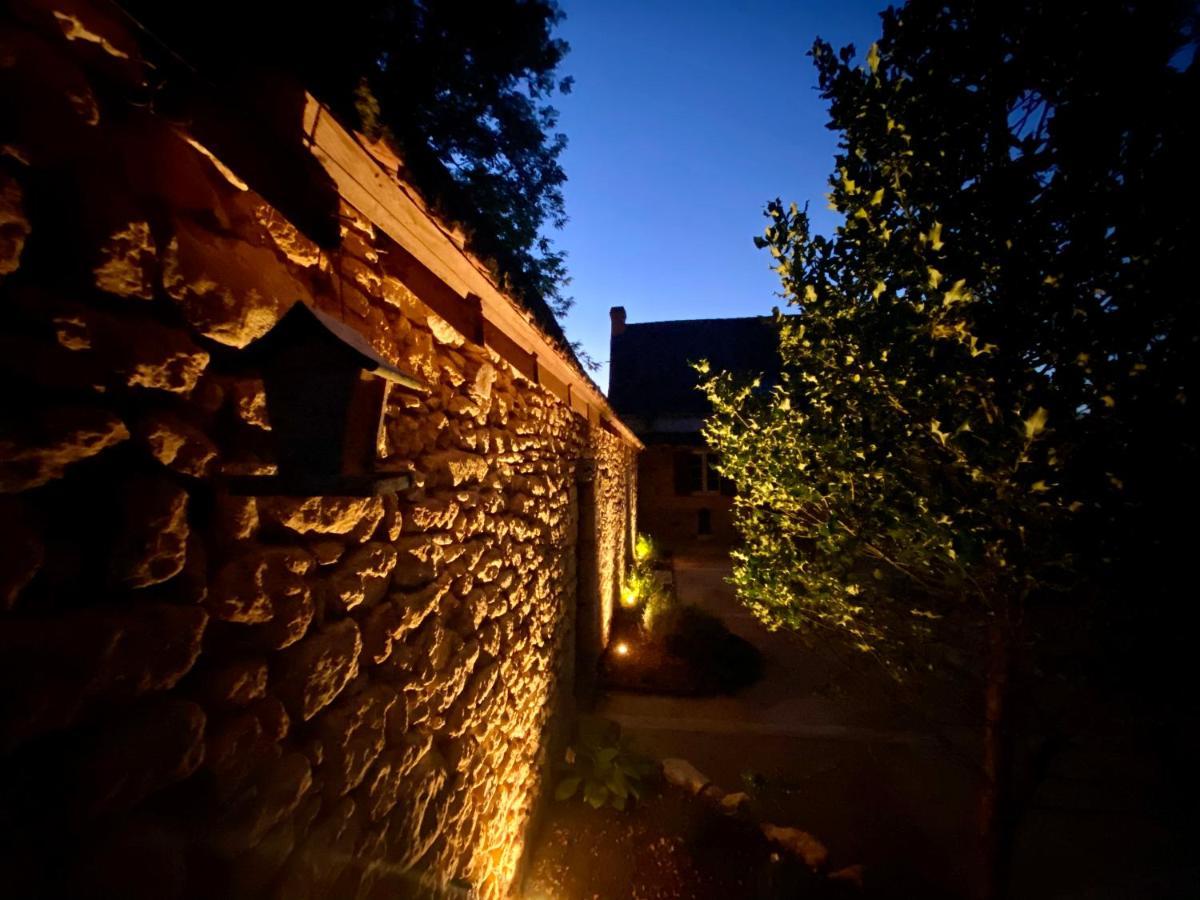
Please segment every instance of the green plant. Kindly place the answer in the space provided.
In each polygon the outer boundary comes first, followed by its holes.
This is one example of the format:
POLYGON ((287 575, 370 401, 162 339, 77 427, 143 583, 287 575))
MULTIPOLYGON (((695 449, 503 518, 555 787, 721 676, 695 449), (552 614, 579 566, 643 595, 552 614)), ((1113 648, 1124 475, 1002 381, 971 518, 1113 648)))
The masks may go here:
POLYGON ((653 562, 657 557, 657 549, 651 537, 643 533, 639 533, 636 538, 633 553, 635 562, 641 564, 647 564, 653 562))
POLYGON ((558 801, 567 800, 580 793, 582 787, 582 801, 598 810, 607 804, 619 810, 624 810, 629 802, 640 797, 642 781, 653 771, 653 763, 632 751, 617 722, 593 716, 585 716, 580 719, 578 726, 578 740, 568 751, 569 769, 556 786, 555 796, 558 801))
POLYGON ((652 637, 661 636, 668 629, 672 611, 676 610, 679 606, 676 595, 651 576, 648 580, 650 586, 643 596, 642 627, 652 637))

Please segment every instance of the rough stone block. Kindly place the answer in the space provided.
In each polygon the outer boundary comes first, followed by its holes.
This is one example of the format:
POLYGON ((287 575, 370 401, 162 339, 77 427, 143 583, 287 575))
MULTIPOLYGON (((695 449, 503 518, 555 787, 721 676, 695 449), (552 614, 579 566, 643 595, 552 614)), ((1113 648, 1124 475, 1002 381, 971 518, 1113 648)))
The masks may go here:
POLYGON ((206 337, 231 346, 242 347, 269 331, 286 310, 297 301, 313 302, 309 287, 290 272, 286 264, 271 250, 213 233, 187 220, 175 219, 175 234, 163 255, 163 282, 168 295, 178 303, 189 322, 206 337))
POLYGON ((99 260, 93 268, 94 283, 100 290, 123 297, 151 300, 154 296, 156 261, 157 257, 155 245, 148 221, 129 221, 113 231, 103 243, 99 252, 99 260))
POLYGON ((122 503, 120 531, 116 537, 111 573, 116 582, 128 587, 141 588, 167 581, 184 568, 189 531, 186 492, 165 478, 146 476, 131 479, 122 486, 120 499, 122 503))
POLYGON ((273 686, 291 716, 306 722, 336 698, 349 681, 358 674, 362 640, 355 621, 347 619, 332 624, 310 635, 279 655, 278 667, 274 673, 273 686))
POLYGON ((17 180, 4 172, 0 172, 0 277, 10 274, 18 269, 23 248, 31 229, 23 208, 21 187, 17 180))
POLYGON ((111 315, 89 308, 65 304, 52 318, 59 345, 83 356, 96 370, 97 380, 127 387, 161 390, 185 395, 191 392, 210 361, 209 353, 199 348, 185 330, 165 326, 142 314, 111 315))
POLYGON ((209 709, 227 710, 246 706, 266 695, 268 672, 266 660, 262 658, 240 658, 226 661, 201 673, 196 687, 198 699, 209 709))
POLYGON ((327 597, 333 609, 344 614, 360 606, 373 607, 387 592, 391 583, 391 575, 397 561, 397 551, 389 545, 381 542, 373 541, 352 550, 329 577, 327 597))
POLYGON ((205 717, 203 710, 194 703, 175 699, 167 699, 149 706, 107 727, 93 745, 80 747, 78 760, 65 777, 76 786, 76 797, 82 812, 93 817, 105 811, 130 808, 159 789, 190 776, 203 762, 205 717))
POLYGON ((286 498, 282 497, 264 498, 259 503, 260 516, 265 521, 300 534, 329 535, 346 535, 355 540, 365 540, 376 530, 384 515, 383 498, 373 496, 360 498, 337 497, 286 498))
POLYGON ((217 458, 217 448, 202 430, 175 413, 163 410, 158 410, 148 414, 138 421, 134 431, 154 458, 163 465, 175 471, 194 477, 201 478, 210 475, 217 458))
POLYGON ((0 543, 5 549, 0 555, 0 610, 10 610, 15 606, 21 592, 38 573, 44 560, 44 547, 41 536, 41 527, 26 504, 18 498, 0 496, 0 543))
POLYGON ((218 571, 206 602, 207 607, 215 618, 225 621, 249 624, 268 622, 274 617, 277 605, 290 598, 309 597, 311 589, 304 576, 312 569, 314 562, 310 554, 296 547, 256 546, 250 548, 226 564, 218 571))
POLYGON ((330 800, 350 792, 361 783, 371 765, 384 748, 386 723, 388 712, 397 699, 396 691, 385 685, 375 685, 352 697, 344 697, 321 714, 316 721, 317 731, 324 746, 324 760, 321 769, 325 795, 330 800))
POLYGON ((17 492, 39 486, 62 476, 68 467, 127 439, 130 433, 120 418, 108 411, 91 407, 65 406, 42 410, 30 420, 19 424, 11 421, 0 427, 0 492, 17 492))

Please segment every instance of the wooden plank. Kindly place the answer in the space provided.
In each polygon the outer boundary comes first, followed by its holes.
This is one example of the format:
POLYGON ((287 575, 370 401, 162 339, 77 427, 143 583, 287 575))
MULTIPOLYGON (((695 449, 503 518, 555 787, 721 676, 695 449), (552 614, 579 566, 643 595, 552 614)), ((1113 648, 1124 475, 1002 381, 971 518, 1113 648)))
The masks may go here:
POLYGON ((571 409, 585 419, 589 418, 588 412, 590 407, 586 400, 575 390, 573 385, 569 385, 570 399, 571 409))
MULTIPOLYGON (((614 412, 598 388, 533 321, 529 313, 500 291, 479 264, 464 251, 415 198, 417 192, 405 189, 398 178, 386 172, 316 99, 308 95, 303 124, 311 152, 337 185, 342 197, 403 248, 432 279, 413 266, 409 273, 422 280, 422 289, 412 288, 424 301, 423 292, 448 308, 452 305, 446 293, 433 287, 430 281, 439 280, 461 299, 472 293, 479 299, 480 323, 486 321, 508 337, 512 344, 535 357, 540 378, 548 375, 561 392, 556 396, 569 403, 566 386, 570 385, 589 403, 604 411, 604 417, 624 440, 640 450, 642 443, 614 412)), ((463 336, 473 337, 468 329, 463 336)))
POLYGON ((484 318, 483 323, 484 343, 495 351, 519 372, 532 381, 537 382, 537 363, 536 356, 528 351, 515 341, 488 319, 484 318))
POLYGON ((538 382, 551 393, 566 404, 570 404, 570 395, 568 385, 566 382, 560 379, 551 371, 542 369, 540 365, 541 361, 539 358, 538 382))

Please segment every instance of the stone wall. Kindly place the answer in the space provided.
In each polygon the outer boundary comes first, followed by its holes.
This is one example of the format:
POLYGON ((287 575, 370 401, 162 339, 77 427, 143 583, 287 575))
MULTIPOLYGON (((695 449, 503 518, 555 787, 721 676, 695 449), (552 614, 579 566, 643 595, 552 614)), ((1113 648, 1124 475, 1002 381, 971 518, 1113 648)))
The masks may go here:
POLYGON ((506 895, 517 871, 560 711, 569 706, 580 546, 577 480, 583 459, 596 460, 593 520, 583 567, 598 574, 582 588, 612 602, 632 531, 634 451, 430 312, 394 264, 395 250, 360 211, 338 200, 339 246, 320 248, 183 128, 128 98, 142 71, 137 40, 98 4, 46 1, 15 3, 0 21, 0 386, 0 879, 14 896, 197 897, 401 897, 471 885, 482 898, 506 895), (412 475, 411 490, 371 497, 250 497, 232 494, 226 476, 273 472, 275 445, 261 382, 239 353, 300 299, 353 325, 382 354, 433 386, 427 395, 393 389, 378 442, 381 467, 412 475))

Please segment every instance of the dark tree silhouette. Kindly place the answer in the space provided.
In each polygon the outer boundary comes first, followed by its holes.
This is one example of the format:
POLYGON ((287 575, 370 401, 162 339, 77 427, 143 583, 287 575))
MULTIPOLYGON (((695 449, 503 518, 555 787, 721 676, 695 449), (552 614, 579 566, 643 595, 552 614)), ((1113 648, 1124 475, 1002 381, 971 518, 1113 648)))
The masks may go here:
POLYGON ((570 91, 570 78, 558 78, 556 71, 569 46, 553 34, 562 14, 554 0, 353 0, 309 7, 281 0, 206 0, 202 3, 124 0, 119 4, 184 59, 212 77, 232 81, 271 69, 296 78, 346 122, 373 137, 387 135, 397 144, 408 177, 426 194, 440 213, 466 228, 472 250, 492 265, 502 284, 533 310, 556 336, 561 336, 552 314, 563 315, 572 302, 562 293, 567 282, 564 257, 544 235, 547 228, 565 223, 562 189, 566 177, 558 161, 567 139, 556 131, 557 113, 550 101, 556 93, 570 91))

